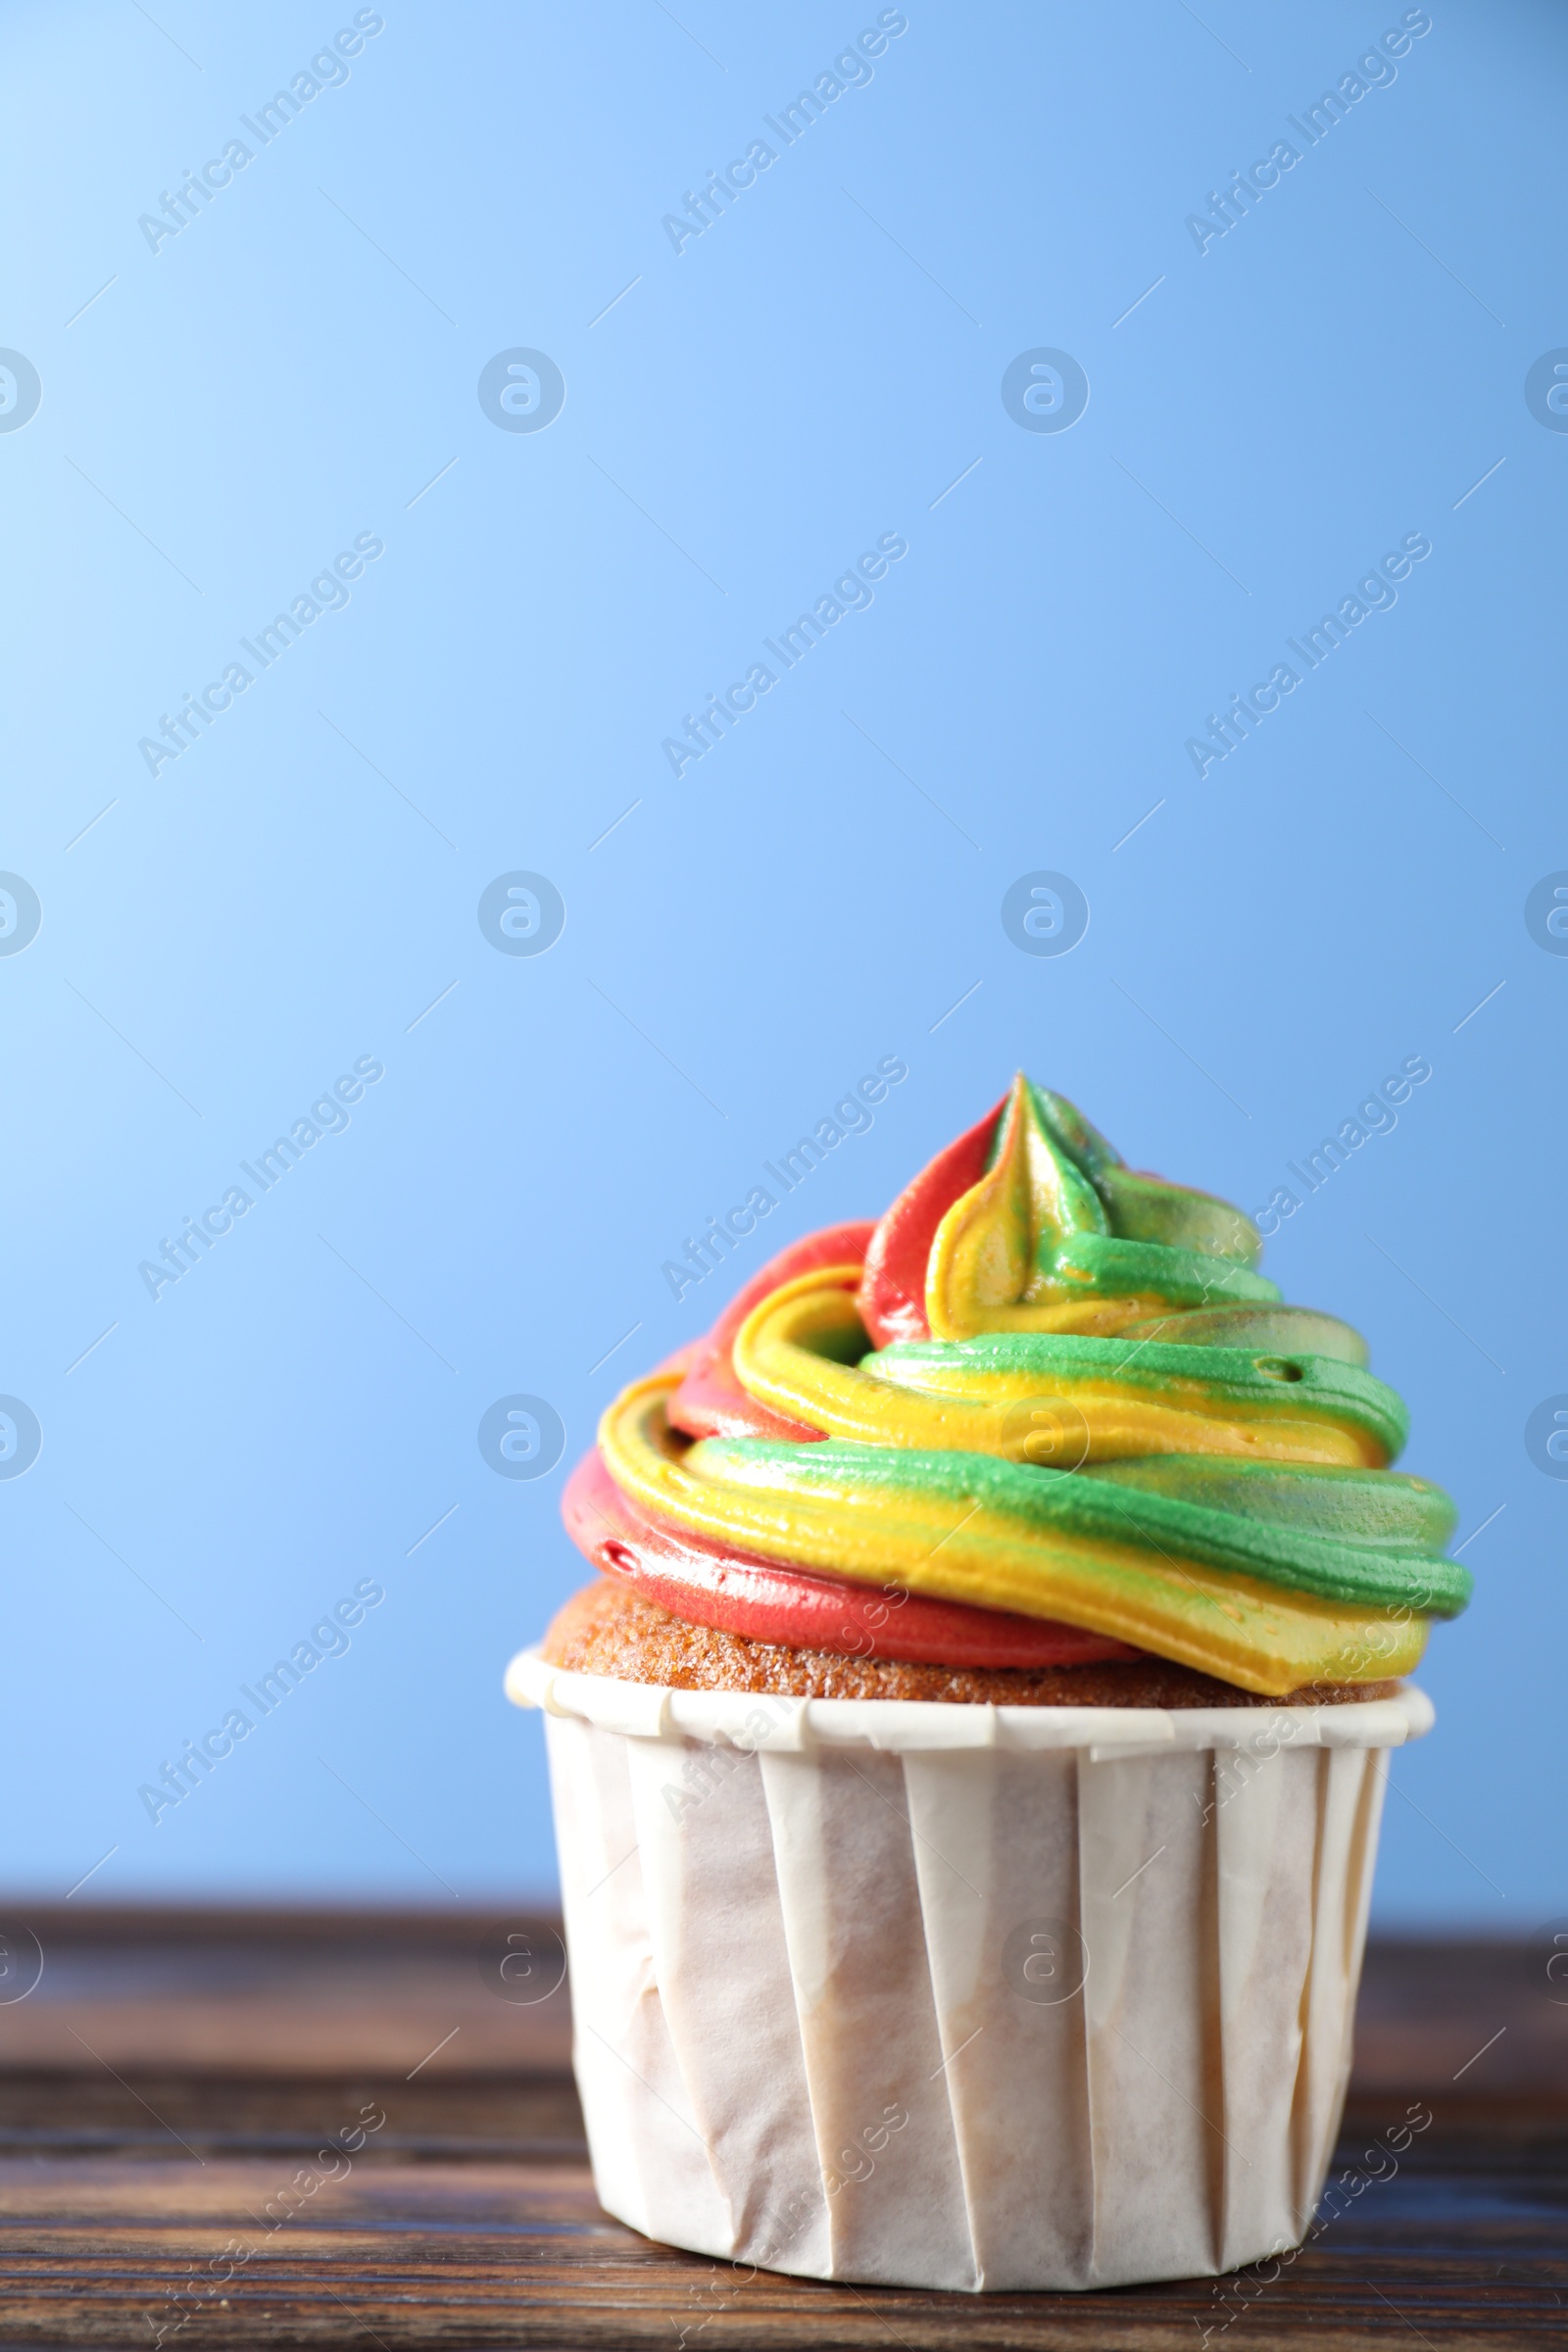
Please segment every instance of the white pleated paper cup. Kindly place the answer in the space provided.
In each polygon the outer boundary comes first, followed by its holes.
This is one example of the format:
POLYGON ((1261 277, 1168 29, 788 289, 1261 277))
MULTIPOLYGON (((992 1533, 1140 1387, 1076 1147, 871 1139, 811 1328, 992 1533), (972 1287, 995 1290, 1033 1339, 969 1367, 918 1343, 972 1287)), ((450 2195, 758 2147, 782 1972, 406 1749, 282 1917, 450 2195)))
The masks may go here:
POLYGON ((651 2237, 714 2257, 827 2279, 968 2290, 1083 2289, 1223 2272, 1300 2241, 1321 2190, 1343 2107, 1383 1790, 1377 1753, 1427 1732, 1434 1710, 1419 1690, 1339 1705, 1178 1710, 973 1706, 672 1690, 561 1671, 527 1650, 508 1669, 508 1694, 546 1713, 574 2014, 575 2061, 599 2198, 609 2212, 651 2237))

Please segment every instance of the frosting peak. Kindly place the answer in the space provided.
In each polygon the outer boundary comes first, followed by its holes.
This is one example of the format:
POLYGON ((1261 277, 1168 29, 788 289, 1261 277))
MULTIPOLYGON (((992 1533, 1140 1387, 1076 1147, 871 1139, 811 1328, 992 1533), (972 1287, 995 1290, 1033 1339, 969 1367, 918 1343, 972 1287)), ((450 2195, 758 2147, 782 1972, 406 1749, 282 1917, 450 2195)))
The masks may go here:
POLYGON ((1161 1312, 1229 1303, 1278 1302, 1279 1290, 1252 1271, 1263 1246, 1256 1228, 1242 1211, 1210 1196, 1127 1167, 1118 1152, 1066 1099, 1035 1086, 1020 1072, 1007 1096, 986 1118, 929 1164, 887 1212, 872 1237, 859 1302, 866 1329, 882 1343, 906 1339, 964 1340, 985 1332, 1113 1333, 1161 1312))

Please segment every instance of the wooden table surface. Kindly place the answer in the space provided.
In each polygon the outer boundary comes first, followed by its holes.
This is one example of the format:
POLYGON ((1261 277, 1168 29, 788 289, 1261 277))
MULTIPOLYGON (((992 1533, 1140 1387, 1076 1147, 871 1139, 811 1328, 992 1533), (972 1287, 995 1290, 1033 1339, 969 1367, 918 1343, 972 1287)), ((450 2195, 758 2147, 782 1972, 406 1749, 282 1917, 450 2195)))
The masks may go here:
POLYGON ((592 2195, 570 2072, 564 1992, 522 2006, 493 1993, 481 1949, 491 1920, 78 1912, 27 1916, 46 1955, 43 1977, 28 1998, 0 2006, 0 2352, 12 2345, 345 2346, 721 2347, 1125 2347, 1127 2352, 1304 2346, 1568 2344, 1568 2005, 1551 1998, 1541 1951, 1500 1944, 1375 1943, 1363 1986, 1355 2083, 1337 2165, 1360 2187, 1345 2212, 1284 2271, 1090 2295, 959 2295, 816 2284, 714 2264, 655 2245, 604 2216, 592 2195), (1434 2118, 1390 2178, 1371 2179, 1361 2152, 1419 2100, 1434 2118), (353 2155, 317 2159, 329 2133, 353 2155))

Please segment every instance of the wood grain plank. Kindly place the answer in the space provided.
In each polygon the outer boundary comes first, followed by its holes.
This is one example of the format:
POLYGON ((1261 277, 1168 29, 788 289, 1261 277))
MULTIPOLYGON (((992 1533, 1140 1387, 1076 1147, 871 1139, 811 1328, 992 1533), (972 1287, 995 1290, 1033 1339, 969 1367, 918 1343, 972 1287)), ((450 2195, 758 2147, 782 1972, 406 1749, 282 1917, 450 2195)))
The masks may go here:
POLYGON ((804 2281, 700 2260, 646 2241, 603 2214, 594 2198, 566 2059, 564 1995, 518 2012, 488 1986, 480 1919, 93 1914, 47 1918, 48 2000, 0 2010, 0 2352, 9 2346, 361 2347, 691 2347, 700 2352, 905 2345, 906 2352, 1088 2352, 1360 2351, 1421 2341, 1456 2352, 1568 2342, 1568 2008, 1545 1996, 1536 1957, 1518 1946, 1415 1944, 1373 1946, 1363 1995, 1357 2071, 1337 2166, 1349 2206, 1281 2270, 1090 2295, 959 2296, 804 2281), (1367 2179, 1364 2152, 1415 2096, 1435 2118, 1387 2180, 1367 2179), (381 2117, 336 2180, 320 2180, 326 2137, 368 2116, 381 2117))
POLYGON ((1535 2115, 1514 2134, 1433 2133, 1436 2161, 1412 2160, 1394 2180, 1368 2183, 1361 2198, 1284 2273, 1093 2295, 958 2296, 823 2285, 715 2265, 650 2244, 601 2214, 582 2164, 362 2163, 283 2216, 293 2168, 277 2159, 11 2161, 0 2162, 0 2294, 7 2336, 16 2342, 100 2344, 165 2340, 240 2347, 300 2343, 647 2345, 703 2341, 704 2347, 904 2343, 912 2347, 1123 2344, 1159 2352, 1177 2342, 1377 2345, 1418 2334, 1467 2352, 1536 2336, 1568 2337, 1568 2132, 1543 2144, 1535 2115))

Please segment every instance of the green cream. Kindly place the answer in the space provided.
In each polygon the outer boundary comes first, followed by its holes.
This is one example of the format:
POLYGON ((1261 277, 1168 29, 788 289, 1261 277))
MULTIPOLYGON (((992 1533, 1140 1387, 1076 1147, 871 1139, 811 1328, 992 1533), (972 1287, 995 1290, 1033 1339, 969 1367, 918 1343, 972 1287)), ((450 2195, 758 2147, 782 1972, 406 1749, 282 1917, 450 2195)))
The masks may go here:
MULTIPOLYGON (((1254 1222, 1226 1200, 1128 1169, 1115 1149, 1067 1099, 1027 1081, 1028 1112, 1058 1165, 1071 1164, 1099 1196, 1097 1205, 1077 1220, 1081 1231, 1102 1233, 1182 1253, 1239 1261, 1245 1267, 1255 1265, 1263 1244, 1254 1222)), ((1266 1284, 1252 1296, 1278 1298, 1275 1287, 1266 1284)), ((991 1155, 994 1161, 1001 1140, 1001 1123, 991 1155)))
POLYGON ((1446 1496, 1425 1482, 1389 1473, 1218 1461, 1185 1456, 1103 1464, 1071 1473, 1015 1464, 985 1455, 827 1442, 817 1445, 709 1439, 696 1445, 684 1460, 693 1474, 772 1493, 840 1500, 851 1514, 892 1497, 931 1512, 934 1549, 976 1507, 1005 1524, 1023 1551, 1054 1536, 1150 1548, 1171 1559, 1197 1561, 1328 1600, 1451 1617, 1464 1607, 1472 1591, 1470 1573, 1440 1551, 1453 1515, 1446 1496))
POLYGON ((1249 1414, 1326 1420, 1362 1429, 1391 1460, 1401 1450, 1408 1431, 1408 1415, 1398 1395, 1355 1364, 1325 1355, 1257 1353, 1246 1348, 1063 1335, 996 1333, 960 1342, 899 1343, 863 1357, 860 1369, 881 1380, 929 1394, 996 1393, 1071 1398, 1075 1385, 1115 1386, 1141 1401, 1224 1416, 1228 1407, 1243 1406, 1249 1414))
POLYGON ((1277 1302, 1282 1296, 1275 1285, 1229 1258, 1155 1242, 1078 1232, 1057 1246, 1051 1256, 1052 1278, 1068 1293, 1080 1289, 1087 1295, 1125 1297, 1146 1293, 1177 1306, 1200 1308, 1217 1302, 1277 1302))
POLYGON ((1288 1305, 1237 1305, 1232 1304, 1152 1317, 1126 1327, 1119 1336, 1132 1345, 1147 1339, 1194 1347, 1237 1348, 1276 1355, 1318 1354, 1366 1369, 1369 1354, 1364 1340, 1351 1326, 1316 1310, 1288 1305))

